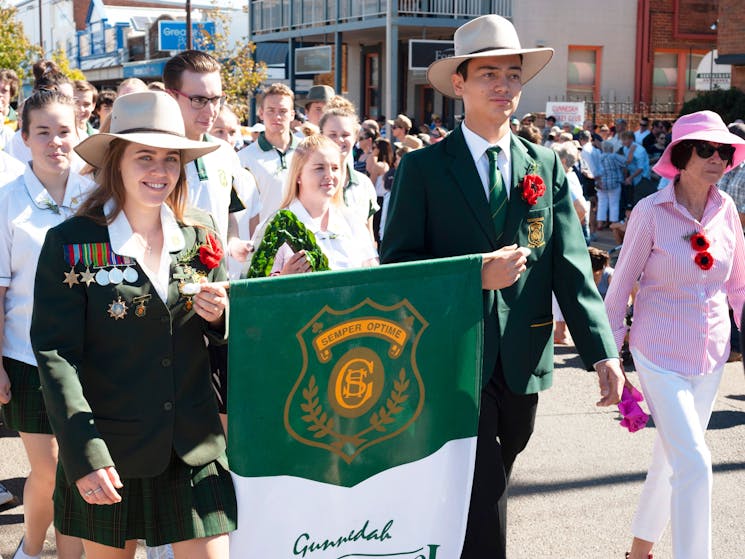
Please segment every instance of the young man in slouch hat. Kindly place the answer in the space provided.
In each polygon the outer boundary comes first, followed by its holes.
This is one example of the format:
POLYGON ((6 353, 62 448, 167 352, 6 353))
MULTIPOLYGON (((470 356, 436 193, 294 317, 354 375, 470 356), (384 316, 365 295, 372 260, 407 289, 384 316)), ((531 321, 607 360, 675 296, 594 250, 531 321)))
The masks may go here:
POLYGON ((454 36, 455 56, 433 62, 428 71, 429 82, 444 95, 464 100, 465 121, 441 142, 405 156, 397 170, 380 259, 385 263, 483 253, 484 345, 481 408, 472 495, 462 559, 506 558, 506 494, 514 459, 525 447, 533 430, 539 391, 551 386, 553 363, 551 292, 555 292, 578 349, 589 370, 597 370, 601 394, 598 405, 607 406, 619 402, 623 381, 618 355, 600 296, 595 288, 585 241, 573 209, 566 177, 554 152, 521 139, 510 132, 510 118, 516 111, 523 84, 532 78, 549 62, 554 50, 546 48, 522 49, 513 25, 501 16, 489 15, 474 19, 458 29, 454 36))

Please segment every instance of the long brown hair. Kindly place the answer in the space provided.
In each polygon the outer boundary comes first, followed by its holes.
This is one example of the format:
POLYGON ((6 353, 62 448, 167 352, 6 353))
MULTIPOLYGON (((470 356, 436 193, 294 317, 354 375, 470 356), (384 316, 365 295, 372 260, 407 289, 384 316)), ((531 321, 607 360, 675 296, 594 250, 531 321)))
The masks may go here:
MULTIPOLYGON (((98 185, 90 194, 78 210, 77 215, 87 217, 102 225, 107 225, 113 222, 118 215, 123 209, 126 198, 126 193, 121 174, 120 166, 124 151, 131 142, 116 138, 110 143, 102 166, 95 175, 98 185), (109 215, 104 215, 103 208, 108 200, 113 200, 114 208, 109 215)), ((187 198, 187 185, 185 169, 182 164, 180 174, 176 186, 165 202, 173 212, 178 222, 185 223, 184 216, 187 198)))

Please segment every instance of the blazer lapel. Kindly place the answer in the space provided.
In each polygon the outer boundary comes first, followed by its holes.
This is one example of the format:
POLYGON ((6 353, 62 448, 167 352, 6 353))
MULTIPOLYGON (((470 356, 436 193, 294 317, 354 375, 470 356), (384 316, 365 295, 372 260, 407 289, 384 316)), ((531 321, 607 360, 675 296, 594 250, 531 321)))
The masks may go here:
POLYGON ((445 164, 454 181, 459 187, 471 210, 475 220, 489 240, 492 247, 496 249, 496 235, 493 223, 490 218, 489 207, 485 192, 470 151, 467 146, 460 125, 443 141, 447 141, 446 150, 451 159, 445 164))
POLYGON ((511 134, 511 152, 512 184, 510 194, 510 199, 505 227, 505 233, 502 238, 504 245, 513 244, 516 240, 520 225, 529 207, 522 198, 522 182, 524 177, 532 172, 536 172, 534 169, 536 163, 529 153, 525 146, 511 134))

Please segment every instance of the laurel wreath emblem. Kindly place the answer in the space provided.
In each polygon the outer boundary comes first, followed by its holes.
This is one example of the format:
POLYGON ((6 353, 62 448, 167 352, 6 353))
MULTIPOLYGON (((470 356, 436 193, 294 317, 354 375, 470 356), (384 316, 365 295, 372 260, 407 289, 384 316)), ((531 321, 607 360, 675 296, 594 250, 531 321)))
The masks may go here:
POLYGON ((373 431, 386 432, 388 425, 394 422, 397 415, 404 411, 403 405, 409 398, 407 392, 410 386, 410 381, 407 377, 405 370, 401 368, 398 379, 394 379, 393 387, 384 405, 371 415, 369 420, 370 426, 354 435, 345 435, 339 432, 335 428, 334 418, 328 415, 320 403, 318 395, 318 386, 314 375, 311 375, 308 384, 302 391, 305 402, 301 402, 300 407, 305 414, 301 418, 304 422, 308 423, 307 430, 313 433, 314 439, 321 439, 328 436, 335 440, 330 445, 341 451, 346 444, 356 448, 368 441, 363 436, 373 431))

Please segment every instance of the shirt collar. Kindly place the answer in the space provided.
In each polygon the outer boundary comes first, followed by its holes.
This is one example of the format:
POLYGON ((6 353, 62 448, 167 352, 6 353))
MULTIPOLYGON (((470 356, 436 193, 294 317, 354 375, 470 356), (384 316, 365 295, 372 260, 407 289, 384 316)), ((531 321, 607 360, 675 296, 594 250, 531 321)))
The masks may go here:
MULTIPOLYGON (((266 152, 274 150, 279 151, 277 148, 266 139, 265 132, 260 132, 257 142, 261 150, 266 152)), ((286 153, 296 148, 300 140, 290 130, 291 141, 286 153)))
MULTIPOLYGON (((329 208, 329 214, 328 225, 325 232, 326 235, 343 235, 349 233, 349 226, 341 212, 333 203, 329 208)), ((298 198, 292 201, 288 207, 308 229, 317 236, 321 231, 320 219, 311 217, 298 198)))
POLYGON ((356 173, 351 159, 349 159, 346 164, 348 181, 344 188, 346 188, 359 183, 359 180, 356 173))
MULTIPOLYGON (((120 255, 140 259, 144 258, 145 247, 135 239, 134 234, 125 214, 124 211, 120 211, 112 222, 108 225, 108 229, 111 245, 114 252, 120 255)), ((184 249, 185 243, 183 234, 173 212, 166 204, 162 204, 160 212, 165 247, 169 253, 179 252, 184 249)), ((104 214, 108 216, 114 208, 114 200, 108 200, 104 206, 104 214)))
MULTIPOLYGON (((33 171, 31 166, 31 162, 27 162, 24 174, 24 182, 27 191, 34 204, 41 209, 48 209, 60 213, 53 209, 58 207, 48 192, 33 171)), ((82 202, 84 193, 84 186, 90 181, 70 171, 67 179, 64 197, 61 206, 72 211, 76 210, 78 205, 82 202)))
MULTIPOLYGON (((653 203, 655 205, 670 204, 679 209, 683 207, 676 201, 674 188, 675 182, 674 180, 657 193, 656 198, 653 203)), ((708 213, 708 208, 718 208, 722 206, 724 200, 719 189, 715 183, 709 187, 706 205, 705 214, 708 213)))
MULTIPOLYGON (((474 160, 477 161, 484 155, 487 149, 494 146, 483 138, 468 128, 464 121, 461 126, 466 144, 474 160)), ((503 137, 499 139, 495 145, 501 148, 500 157, 505 157, 507 161, 511 161, 511 155, 510 151, 511 143, 511 134, 507 133, 503 137)))

